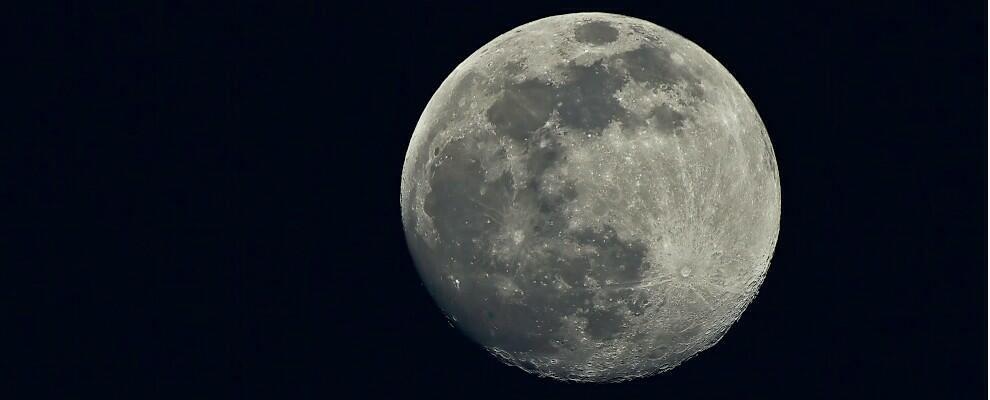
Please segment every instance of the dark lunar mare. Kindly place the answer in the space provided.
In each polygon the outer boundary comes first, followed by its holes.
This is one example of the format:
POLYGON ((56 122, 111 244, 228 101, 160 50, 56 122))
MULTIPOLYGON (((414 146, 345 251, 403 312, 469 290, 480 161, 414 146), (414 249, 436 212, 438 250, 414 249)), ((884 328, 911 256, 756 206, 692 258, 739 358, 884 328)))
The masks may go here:
MULTIPOLYGON (((562 208, 577 195, 571 187, 550 195, 539 188, 540 176, 559 156, 552 146, 531 146, 527 165, 532 176, 525 189, 513 192, 511 179, 507 173, 487 184, 476 152, 490 147, 476 144, 473 138, 453 141, 438 154, 438 161, 431 164, 431 190, 426 198, 425 212, 432 217, 438 235, 437 248, 432 248, 417 235, 409 235, 410 248, 422 265, 440 269, 422 274, 429 288, 455 323, 483 345, 510 351, 550 356, 559 350, 550 344, 568 339, 557 334, 563 315, 583 315, 589 318, 589 334, 598 338, 608 338, 620 332, 623 319, 620 309, 591 310, 588 306, 594 292, 585 287, 588 277, 599 281, 634 282, 640 279, 644 264, 645 246, 638 243, 622 243, 610 226, 600 231, 589 230, 568 234, 562 208), (538 211, 528 223, 527 238, 519 246, 518 260, 500 260, 492 255, 492 246, 499 231, 486 221, 500 221, 512 207, 538 211), (576 256, 551 249, 540 252, 538 244, 548 240, 571 240, 573 246, 580 245, 596 249, 592 255, 576 256), (497 287, 500 281, 484 277, 486 273, 490 276, 497 274, 510 278, 524 293, 516 300, 506 300, 497 287), (524 256, 536 269, 522 269, 512 261, 522 263, 524 256), (558 276, 572 288, 561 290, 554 285, 558 276), (622 264, 622 270, 603 267, 622 264), (451 285, 453 278, 459 282, 457 286, 451 285)), ((634 292, 617 288, 611 291, 617 304, 624 302, 634 303, 634 292)))

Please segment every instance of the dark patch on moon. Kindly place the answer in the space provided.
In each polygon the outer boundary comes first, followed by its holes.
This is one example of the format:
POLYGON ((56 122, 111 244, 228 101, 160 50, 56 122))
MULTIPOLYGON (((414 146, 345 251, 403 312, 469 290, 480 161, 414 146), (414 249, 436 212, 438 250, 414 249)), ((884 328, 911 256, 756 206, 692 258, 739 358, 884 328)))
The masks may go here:
POLYGON ((592 271, 588 261, 563 256, 552 251, 536 251, 536 243, 559 236, 567 222, 561 211, 566 202, 573 201, 577 194, 573 183, 561 182, 560 188, 551 194, 539 189, 540 176, 560 158, 559 144, 552 141, 543 147, 531 143, 528 167, 532 188, 513 193, 512 180, 508 172, 493 182, 485 182, 483 169, 479 160, 495 143, 481 143, 471 137, 453 141, 441 149, 430 166, 431 185, 424 204, 425 211, 433 220, 438 236, 438 249, 427 250, 418 239, 411 247, 418 257, 428 257, 434 254, 446 257, 430 260, 438 271, 422 277, 447 314, 459 317, 453 323, 484 345, 508 351, 547 355, 558 351, 551 343, 561 339, 558 333, 562 323, 562 316, 575 314, 591 300, 591 291, 567 292, 555 286, 558 273, 578 272, 574 280, 584 280, 592 271), (490 253, 496 243, 495 236, 503 232, 488 220, 496 223, 504 218, 510 207, 539 211, 525 228, 526 241, 518 246, 526 250, 517 255, 548 267, 533 275, 517 270, 510 264, 523 259, 499 260, 490 253), (485 278, 484 273, 508 276, 520 292, 507 293, 498 279, 485 278), (452 186, 446 182, 459 182, 452 186))
POLYGON ((602 45, 613 42, 618 38, 618 30, 611 26, 608 22, 602 21, 593 21, 582 24, 575 28, 575 38, 578 42, 596 45, 602 45))
POLYGON ((616 55, 615 58, 621 61, 631 78, 638 82, 655 85, 661 83, 674 84, 678 79, 676 71, 669 68, 672 63, 668 50, 648 45, 644 45, 636 49, 616 55))
POLYGON ((568 310, 573 307, 554 289, 532 279, 517 279, 513 267, 490 254, 499 230, 494 228, 506 213, 507 206, 535 207, 513 202, 512 181, 508 172, 493 182, 485 182, 483 169, 478 161, 480 148, 488 148, 492 144, 480 144, 472 139, 458 139, 445 146, 430 167, 431 186, 424 203, 425 212, 432 217, 438 236, 437 249, 427 249, 421 239, 411 243, 411 249, 417 257, 426 257, 437 271, 422 276, 430 291, 448 314, 457 316, 456 325, 485 345, 510 351, 553 352, 550 342, 560 324, 558 310, 568 310), (483 277, 487 274, 511 276, 519 290, 517 302, 504 297, 517 295, 499 287, 502 281, 483 277), (453 186, 447 182, 459 182, 453 186))
MULTIPOLYGON (((433 122, 423 142, 428 143, 433 143, 437 136, 443 134, 448 128, 451 121, 455 121, 459 116, 467 112, 469 100, 474 96, 474 90, 478 88, 479 75, 470 71, 452 87, 445 103, 437 109, 436 115, 432 117, 433 122)), ((423 171, 430 158, 425 156, 419 158, 412 168, 416 171, 423 171)), ((418 196, 418 192, 423 189, 416 185, 410 185, 409 197, 414 198, 418 196)), ((412 227, 416 226, 415 217, 405 220, 412 227)), ((439 154, 440 149, 437 147, 432 150, 435 157, 439 154)))
POLYGON ((588 258, 590 268, 594 273, 593 277, 601 283, 610 282, 614 284, 621 285, 640 282, 649 266, 646 262, 646 257, 648 250, 645 244, 635 241, 624 241, 620 239, 613 227, 606 225, 601 230, 592 230, 588 229, 573 233, 576 243, 587 246, 591 246, 595 248, 594 256, 588 258))
POLYGON ((625 83, 625 78, 609 70, 604 63, 598 62, 589 66, 578 65, 572 62, 562 68, 567 83, 558 88, 540 80, 532 79, 517 83, 508 83, 500 96, 488 109, 486 115, 488 119, 495 127, 497 132, 521 142, 529 141, 536 130, 542 127, 548 120, 555 109, 558 113, 563 125, 583 130, 597 136, 612 120, 626 118, 629 112, 621 106, 615 95, 625 83))
POLYGON ((649 45, 644 45, 639 48, 612 56, 612 64, 621 65, 633 80, 655 88, 661 85, 672 86, 682 83, 687 85, 687 90, 692 96, 701 97, 705 92, 698 77, 694 75, 688 66, 675 63, 668 49, 649 45))
POLYGON ((613 338, 623 331, 622 324, 624 317, 615 310, 610 310, 594 309, 586 313, 587 321, 587 332, 590 337, 601 340, 613 338))
POLYGON ((667 134, 675 134, 679 132, 678 128, 684 127, 684 123, 687 118, 685 115, 676 111, 667 104, 661 104, 653 108, 648 118, 651 123, 659 132, 667 134))
POLYGON ((615 94, 624 85, 625 81, 623 77, 608 70, 602 62, 598 62, 589 66, 583 66, 572 63, 564 69, 564 75, 568 77, 567 83, 556 92, 558 100, 561 104, 558 110, 562 124, 588 131, 593 134, 599 134, 614 119, 623 117, 627 112, 616 99, 615 94))
MULTIPOLYGON (((484 323, 492 329, 480 336, 482 344, 491 347, 499 348, 507 351, 546 354, 552 354, 555 350, 551 342, 557 335, 561 326, 560 321, 544 309, 533 308, 533 305, 545 305, 546 299, 559 299, 559 297, 548 297, 536 291, 526 294, 520 303, 509 303, 501 301, 492 302, 496 310, 491 312, 484 323)), ((495 291, 490 288, 483 288, 483 293, 489 293, 496 297, 495 291)))
POLYGON ((460 139, 447 144, 429 168, 432 176, 430 190, 425 196, 424 210, 432 219, 440 240, 441 245, 448 246, 456 261, 463 262, 470 260, 478 254, 477 248, 471 244, 473 239, 479 239, 491 230, 485 216, 493 210, 501 209, 511 202, 511 178, 507 173, 492 183, 485 182, 485 173, 477 155, 477 143, 470 139, 460 139), (445 182, 461 182, 457 185, 450 185, 445 182))
POLYGON ((549 118, 554 108, 554 88, 546 82, 533 79, 523 82, 510 84, 504 89, 503 94, 487 111, 487 117, 499 133, 520 141, 526 141, 532 132, 544 125, 549 118))

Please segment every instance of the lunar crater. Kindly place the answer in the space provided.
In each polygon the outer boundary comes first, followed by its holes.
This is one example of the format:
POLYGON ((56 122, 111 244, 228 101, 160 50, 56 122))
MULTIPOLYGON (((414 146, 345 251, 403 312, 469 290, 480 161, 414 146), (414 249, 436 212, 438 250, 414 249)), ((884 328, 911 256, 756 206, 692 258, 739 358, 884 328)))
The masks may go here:
POLYGON ((578 42, 596 45, 602 45, 613 42, 618 38, 619 32, 610 23, 602 21, 592 21, 578 25, 575 29, 575 38, 578 42))

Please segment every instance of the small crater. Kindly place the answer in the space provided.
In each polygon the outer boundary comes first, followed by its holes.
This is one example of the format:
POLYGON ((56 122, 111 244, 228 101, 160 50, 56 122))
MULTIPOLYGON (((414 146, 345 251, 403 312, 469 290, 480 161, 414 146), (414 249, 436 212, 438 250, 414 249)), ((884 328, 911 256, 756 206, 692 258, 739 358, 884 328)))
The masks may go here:
POLYGON ((613 27, 608 23, 603 21, 593 21, 581 25, 575 28, 575 39, 580 42, 595 45, 602 45, 616 41, 618 37, 618 30, 613 27))

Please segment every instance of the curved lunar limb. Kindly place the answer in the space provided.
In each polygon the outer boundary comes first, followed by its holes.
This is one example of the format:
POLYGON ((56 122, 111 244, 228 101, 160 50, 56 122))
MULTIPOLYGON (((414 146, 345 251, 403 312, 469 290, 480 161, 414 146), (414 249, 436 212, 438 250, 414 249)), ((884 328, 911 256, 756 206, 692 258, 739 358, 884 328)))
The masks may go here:
POLYGON ((491 41, 458 65, 430 100, 413 133, 402 172, 401 208, 408 244, 422 279, 442 310, 459 329, 505 362, 543 376, 575 381, 620 381, 665 372, 716 343, 752 301, 767 272, 779 231, 780 193, 778 172, 771 142, 753 103, 729 72, 699 46, 670 31, 643 20, 605 13, 581 13, 550 17, 521 26, 491 41))

